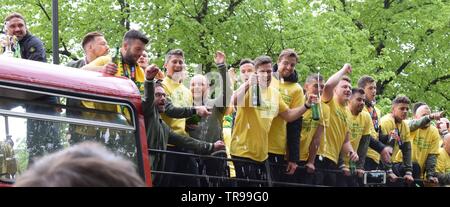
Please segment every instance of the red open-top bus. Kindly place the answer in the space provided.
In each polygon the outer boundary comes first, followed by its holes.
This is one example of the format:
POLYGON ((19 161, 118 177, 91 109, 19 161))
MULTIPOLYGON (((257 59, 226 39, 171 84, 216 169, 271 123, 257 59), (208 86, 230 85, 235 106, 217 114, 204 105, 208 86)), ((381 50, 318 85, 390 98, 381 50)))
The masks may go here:
POLYGON ((88 140, 100 142, 113 151, 131 160, 137 166, 137 171, 145 181, 148 186, 152 186, 147 141, 141 104, 141 97, 135 84, 129 79, 102 75, 101 73, 38 62, 0 56, 0 117, 0 153, 0 173, 1 185, 9 185, 14 182, 15 176, 23 172, 34 158, 59 150, 81 141, 88 140))

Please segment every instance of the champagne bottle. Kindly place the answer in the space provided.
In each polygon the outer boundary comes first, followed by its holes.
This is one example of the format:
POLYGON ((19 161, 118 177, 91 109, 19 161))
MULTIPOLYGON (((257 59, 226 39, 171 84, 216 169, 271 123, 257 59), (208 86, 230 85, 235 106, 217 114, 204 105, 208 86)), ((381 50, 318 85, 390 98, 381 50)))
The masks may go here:
POLYGON ((5 56, 10 57, 14 57, 14 54, 11 49, 11 45, 12 37, 8 35, 6 37, 6 41, 5 50, 3 54, 5 56))
POLYGON ((312 115, 313 120, 317 120, 316 121, 320 119, 320 113, 318 104, 314 103, 312 105, 311 103, 312 115))
POLYGON ((255 106, 259 106, 261 105, 260 98, 260 90, 258 78, 256 82, 256 83, 252 85, 252 105, 255 106))

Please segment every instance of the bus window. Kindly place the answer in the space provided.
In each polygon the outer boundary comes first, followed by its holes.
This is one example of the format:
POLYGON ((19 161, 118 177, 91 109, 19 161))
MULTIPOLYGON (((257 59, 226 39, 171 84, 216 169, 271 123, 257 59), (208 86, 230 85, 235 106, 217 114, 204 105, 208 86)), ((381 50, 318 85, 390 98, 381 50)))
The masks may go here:
POLYGON ((0 178, 13 179, 22 172, 36 159, 42 156, 62 149, 83 141, 93 141, 101 143, 112 151, 129 159, 138 166, 136 125, 132 108, 126 103, 88 99, 53 94, 0 86, 0 178))

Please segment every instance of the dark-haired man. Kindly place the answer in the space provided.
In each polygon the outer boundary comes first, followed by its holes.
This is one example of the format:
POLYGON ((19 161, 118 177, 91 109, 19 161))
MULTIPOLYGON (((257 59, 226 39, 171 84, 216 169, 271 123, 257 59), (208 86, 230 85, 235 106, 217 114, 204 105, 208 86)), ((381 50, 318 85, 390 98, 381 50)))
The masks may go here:
MULTIPOLYGON (((278 115, 287 122, 291 122, 301 117, 314 100, 318 98, 311 96, 305 105, 291 109, 284 102, 278 90, 270 85, 272 78, 272 59, 267 56, 260 56, 254 60, 255 66, 256 74, 252 74, 248 80, 241 85, 239 89, 235 91, 232 97, 232 102, 237 108, 235 123, 232 136, 230 151, 233 158, 237 158, 243 160, 247 160, 250 162, 233 161, 237 178, 250 179, 265 180, 267 175, 265 165, 268 155, 268 135, 273 119, 278 115), (251 101, 257 98, 257 94, 259 94, 259 101, 251 101), (260 88, 259 93, 256 88, 260 88)), ((240 182, 240 185, 248 185, 248 183, 240 182)), ((256 186, 260 184, 250 184, 250 186, 256 186)))
POLYGON ((405 120, 407 117, 410 101, 408 97, 404 96, 399 96, 392 101, 392 112, 382 117, 380 123, 381 130, 380 141, 393 147, 393 152, 391 160, 396 166, 394 169, 391 163, 386 163, 385 168, 387 171, 390 182, 395 183, 398 176, 402 176, 408 184, 412 183, 414 181, 413 174, 413 168, 411 158, 411 144, 410 129, 405 120))
MULTIPOLYGON (((288 123, 280 116, 278 116, 273 119, 269 134, 268 144, 269 146, 269 159, 271 170, 272 179, 275 181, 289 182, 293 180, 293 175, 297 169, 297 163, 299 159, 299 148, 301 125, 301 118, 289 123, 288 123)), ((299 60, 297 53, 292 49, 285 49, 279 55, 277 63, 274 68, 273 78, 271 82, 271 86, 277 89, 286 105, 291 109, 302 106, 304 103, 304 96, 302 87, 298 83, 298 75, 295 69, 295 67, 299 60)))
POLYGON ((118 55, 116 62, 113 62, 113 58, 110 56, 101 56, 82 68, 88 70, 100 71, 107 74, 113 74, 116 76, 126 77, 130 79, 135 83, 139 90, 142 96, 143 95, 144 87, 143 83, 145 79, 144 74, 144 70, 139 66, 137 62, 140 57, 145 49, 145 47, 149 40, 142 32, 135 30, 130 30, 125 34, 123 39, 122 46, 118 55))
MULTIPOLYGON (((371 76, 363 75, 358 81, 358 87, 363 89, 365 93, 366 97, 365 106, 363 110, 370 114, 373 126, 373 130, 371 133, 372 138, 379 139, 380 129, 379 123, 382 116, 381 111, 376 105, 376 82, 371 76)), ((376 151, 372 149, 368 149, 366 160, 363 162, 365 163, 364 170, 377 170, 380 163, 380 155, 376 151)))
POLYGON ((343 158, 345 166, 344 176, 340 176, 339 182, 339 186, 358 186, 361 180, 357 177, 362 178, 364 171, 364 163, 367 152, 369 146, 374 149, 378 152, 382 154, 383 160, 390 160, 390 155, 391 149, 371 137, 371 132, 374 132, 372 121, 369 113, 362 110, 365 106, 365 100, 366 98, 364 90, 360 88, 353 88, 351 97, 348 104, 348 107, 351 113, 350 120, 350 124, 349 129, 351 134, 350 139, 353 149, 357 149, 357 152, 360 159, 355 164, 356 175, 351 175, 348 167, 350 163, 348 158, 343 158))

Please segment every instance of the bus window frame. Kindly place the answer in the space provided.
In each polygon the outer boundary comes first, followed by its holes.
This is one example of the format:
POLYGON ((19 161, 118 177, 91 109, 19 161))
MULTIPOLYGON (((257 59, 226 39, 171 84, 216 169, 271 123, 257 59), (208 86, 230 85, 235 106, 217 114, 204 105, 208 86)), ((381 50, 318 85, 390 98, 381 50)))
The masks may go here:
MULTIPOLYGON (((13 90, 17 90, 34 93, 45 95, 50 95, 59 97, 63 97, 76 99, 84 101, 91 101, 96 102, 113 104, 126 105, 129 107, 131 113, 130 114, 133 125, 134 125, 133 130, 136 145, 137 161, 137 172, 145 181, 151 178, 146 178, 145 173, 144 165, 143 160, 144 162, 142 147, 140 131, 141 131, 139 122, 138 111, 135 105, 130 101, 124 98, 120 97, 107 96, 103 95, 96 94, 78 93, 75 91, 68 91, 45 87, 33 85, 24 85, 24 84, 6 81, 0 81, 0 87, 4 88, 8 88, 13 90)), ((15 117, 14 113, 11 113, 10 117, 15 117)), ((0 110, 0 114, 2 114, 3 109, 0 110)), ((61 119, 57 119, 54 121, 61 121, 61 119)), ((20 118, 28 118, 28 116, 20 118)), ((52 116, 50 115, 44 115, 47 116, 52 116)))

